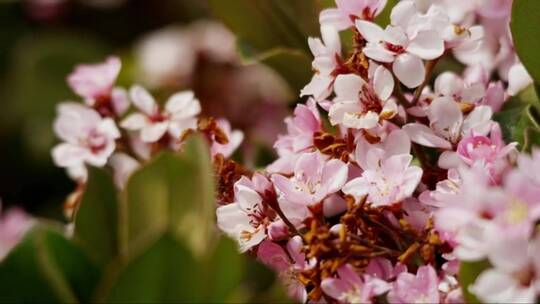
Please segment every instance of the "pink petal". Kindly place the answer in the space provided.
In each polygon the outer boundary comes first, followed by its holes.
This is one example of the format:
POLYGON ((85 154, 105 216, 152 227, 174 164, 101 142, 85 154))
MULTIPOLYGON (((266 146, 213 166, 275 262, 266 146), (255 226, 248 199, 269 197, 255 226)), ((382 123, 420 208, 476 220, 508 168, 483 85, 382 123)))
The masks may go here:
POLYGON ((433 30, 428 30, 424 31, 420 31, 410 42, 407 48, 407 52, 414 54, 423 59, 428 60, 434 59, 440 57, 444 52, 444 44, 443 40, 439 37, 438 33, 433 30))
POLYGON ((323 25, 322 27, 321 25, 321 35, 330 56, 340 55, 341 51, 341 40, 339 34, 335 28, 331 26, 327 26, 323 25))
POLYGON ((319 24, 326 26, 332 26, 338 30, 342 30, 346 29, 352 25, 352 21, 348 17, 343 15, 339 9, 334 8, 330 8, 324 10, 320 12, 319 19, 319 24))
POLYGON ((149 116, 155 114, 158 109, 158 107, 154 99, 148 91, 144 88, 135 84, 131 88, 129 93, 132 101, 137 108, 144 113, 149 116))
POLYGON ((396 57, 396 58, 393 64, 393 70, 396 76, 403 84, 409 88, 414 88, 420 85, 424 81, 425 77, 425 73, 424 66, 422 60, 418 57, 411 54, 405 53, 396 57))
POLYGON ((347 180, 348 174, 348 168, 346 164, 340 160, 336 159, 331 159, 324 167, 322 173, 321 184, 321 188, 326 190, 326 195, 330 194, 340 190, 347 180))
POLYGON ((146 127, 150 124, 147 117, 144 115, 140 113, 133 113, 124 119, 120 124, 121 127, 126 129, 129 130, 138 130, 142 129, 146 127))
POLYGON ((358 101, 358 95, 362 88, 366 83, 360 76, 353 74, 343 74, 337 76, 334 85, 334 90, 337 97, 337 101, 358 101))
POLYGON ((369 42, 374 43, 378 43, 383 40, 384 40, 385 34, 384 30, 379 26, 375 23, 363 20, 356 20, 355 25, 358 30, 364 39, 365 39, 369 42))
POLYGON ((63 167, 69 167, 76 166, 80 165, 84 163, 84 159, 88 151, 84 148, 80 146, 64 143, 55 146, 52 150, 52 155, 54 163, 58 166, 63 167))
POLYGON ((413 1, 402 1, 393 7, 391 14, 391 24, 395 26, 400 26, 407 29, 408 24, 416 17, 417 13, 415 5, 413 1))
POLYGON ((153 123, 141 129, 140 136, 142 141, 147 143, 154 142, 158 141, 167 131, 169 124, 168 120, 164 122, 157 123, 153 123))
POLYGON ((430 128, 424 125, 417 123, 411 123, 413 124, 408 124, 403 127, 403 130, 408 134, 412 141, 421 145, 429 147, 448 149, 451 149, 452 147, 451 143, 442 138, 437 136, 430 128))
POLYGON ((368 43, 363 49, 362 51, 367 57, 380 62, 387 62, 385 63, 393 62, 395 58, 395 54, 381 46, 380 44, 368 43))
POLYGON ((393 91, 394 87, 394 80, 392 75, 384 66, 379 66, 375 71, 373 79, 373 83, 374 89, 379 98, 383 101, 387 100, 391 95, 393 91))

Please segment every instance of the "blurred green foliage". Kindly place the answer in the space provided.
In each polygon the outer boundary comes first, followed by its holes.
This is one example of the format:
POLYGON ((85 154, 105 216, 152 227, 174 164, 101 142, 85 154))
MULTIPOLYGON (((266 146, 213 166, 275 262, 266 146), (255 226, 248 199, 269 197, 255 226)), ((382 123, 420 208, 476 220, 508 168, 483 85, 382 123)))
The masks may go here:
POLYGON ((217 234, 214 221, 215 207, 213 176, 208 148, 203 138, 193 135, 186 144, 185 151, 179 155, 165 151, 153 161, 139 169, 130 179, 124 191, 117 191, 108 173, 97 170, 90 171, 90 179, 81 204, 75 214, 75 232, 73 238, 66 237, 57 224, 41 220, 0 265, 0 301, 53 302, 225 302, 250 301, 262 297, 269 300, 284 300, 281 289, 274 287, 273 274, 261 265, 254 265, 251 257, 239 254, 236 243, 217 234))

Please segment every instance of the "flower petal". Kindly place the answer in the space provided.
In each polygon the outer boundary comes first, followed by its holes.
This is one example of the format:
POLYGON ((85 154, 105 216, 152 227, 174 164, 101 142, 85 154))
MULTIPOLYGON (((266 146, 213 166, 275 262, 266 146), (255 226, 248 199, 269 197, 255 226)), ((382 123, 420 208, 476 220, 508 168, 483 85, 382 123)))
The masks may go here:
POLYGON ((393 70, 396 76, 403 84, 409 88, 413 88, 417 87, 424 81, 425 77, 425 72, 423 63, 421 59, 415 55, 405 53, 396 57, 396 58, 393 64, 393 70))

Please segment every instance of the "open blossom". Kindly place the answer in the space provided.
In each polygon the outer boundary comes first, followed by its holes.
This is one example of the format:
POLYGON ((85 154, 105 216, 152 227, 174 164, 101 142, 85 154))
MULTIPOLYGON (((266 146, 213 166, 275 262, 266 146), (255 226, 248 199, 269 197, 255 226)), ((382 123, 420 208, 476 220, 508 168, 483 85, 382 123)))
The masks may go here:
POLYGON ((427 113, 430 123, 429 127, 419 123, 414 123, 408 124, 403 127, 413 142, 429 147, 433 147, 447 149, 451 149, 453 145, 457 144, 462 136, 468 135, 472 132, 483 135, 488 133, 492 123, 491 119, 492 111, 490 107, 486 106, 477 106, 465 117, 458 105, 451 97, 439 97, 434 100, 429 107, 427 113))
POLYGON ((370 129, 378 125, 380 120, 390 119, 396 115, 398 110, 397 105, 394 99, 390 97, 394 87, 394 81, 390 72, 382 66, 378 66, 374 72, 372 84, 368 84, 359 76, 353 74, 339 75, 334 84, 336 97, 329 111, 329 119, 333 126, 339 124, 347 128, 364 129, 370 129))
POLYGON ((71 88, 80 96, 89 102, 94 102, 99 99, 110 95, 121 68, 121 61, 116 57, 109 57, 104 63, 94 64, 84 64, 78 65, 68 78, 68 82, 71 88))
POLYGON ((443 54, 445 48, 443 40, 435 30, 427 29, 423 29, 419 30, 415 22, 418 13, 413 1, 402 1, 393 8, 391 16, 391 25, 387 26, 385 30, 376 24, 372 22, 361 20, 356 20, 356 27, 363 37, 367 40, 367 44, 363 51, 366 56, 376 61, 386 63, 392 63, 392 69, 398 79, 407 87, 412 88, 419 86, 425 80, 425 71, 422 59, 429 60, 437 58, 443 54))
POLYGON ((265 177, 259 174, 254 174, 252 181, 243 176, 234 186, 234 202, 229 204, 218 207, 216 211, 218 224, 219 228, 238 242, 241 251, 243 252, 258 244, 266 238, 266 227, 270 222, 266 215, 261 194, 272 186, 265 177))
POLYGON ((8 254, 22 239, 27 231, 32 227, 33 223, 32 219, 24 212, 21 210, 13 208, 14 209, 4 210, 3 211, 0 217, 0 261, 2 261, 8 254))
POLYGON ((315 100, 320 101, 326 98, 331 94, 332 88, 336 75, 335 71, 339 68, 341 57, 341 41, 337 30, 331 26, 321 26, 322 41, 318 38, 309 38, 308 43, 313 56, 315 57, 312 63, 312 68, 314 69, 315 73, 311 80, 301 91, 300 96, 312 95, 315 100))
POLYGON ((133 86, 130 90, 131 101, 140 112, 131 114, 121 122, 121 127, 134 131, 139 131, 141 140, 149 143, 159 141, 166 133, 175 139, 179 139, 188 129, 196 129, 197 120, 196 116, 200 113, 201 107, 199 102, 191 91, 185 91, 177 93, 171 96, 167 102, 163 111, 149 92, 139 86, 133 86))
POLYGON ((370 303, 373 297, 377 296, 386 292, 390 289, 390 284, 376 277, 371 277, 367 276, 363 279, 359 276, 354 268, 350 264, 346 264, 337 269, 338 278, 327 278, 322 281, 321 286, 323 292, 342 303, 370 303))
POLYGON ((290 178, 277 174, 272 175, 272 181, 279 192, 285 200, 294 204, 307 205, 312 205, 320 202, 329 195, 340 190, 347 180, 348 174, 348 169, 345 163, 336 159, 326 160, 324 156, 317 152, 307 153, 300 156, 296 162, 294 170, 294 175, 290 178))
POLYGON ((494 267, 483 271, 469 288, 479 299, 487 303, 498 302, 503 303, 533 303, 535 302, 540 282, 540 259, 538 253, 540 249, 540 239, 538 236, 530 242, 525 238, 511 239, 503 243, 502 239, 500 248, 495 248, 498 252, 500 258, 496 261, 492 262, 494 267))
POLYGON ((322 125, 320 115, 317 109, 315 100, 310 98, 305 105, 301 104, 297 105, 294 111, 294 115, 285 119, 287 130, 287 134, 279 136, 273 147, 277 150, 279 157, 276 161, 267 167, 267 171, 271 173, 278 173, 289 174, 293 171, 295 161, 301 153, 306 152, 313 147, 313 137, 316 132, 322 131, 322 125))
POLYGON ((69 85, 75 93, 84 99, 86 104, 90 106, 95 107, 100 110, 105 108, 108 111, 112 110, 117 115, 123 114, 129 105, 125 90, 121 88, 115 88, 114 85, 121 68, 121 63, 119 58, 110 56, 104 63, 90 64, 83 64, 76 66, 75 70, 69 75, 67 80, 69 85))
POLYGON ((332 26, 339 30, 343 30, 353 26, 356 19, 373 20, 377 15, 381 13, 386 5, 387 0, 335 0, 337 8, 329 8, 321 11, 319 19, 321 25, 327 25, 332 26))
POLYGON ((120 137, 120 133, 114 122, 111 118, 102 118, 96 111, 81 104, 71 103, 63 103, 57 108, 58 116, 54 123, 54 130, 57 136, 64 142, 54 147, 52 151, 53 160, 57 166, 68 168, 74 168, 75 171, 81 171, 85 164, 100 167, 104 166, 116 147, 115 140, 120 137))
POLYGON ((212 142, 211 149, 211 155, 221 154, 225 157, 230 157, 233 153, 241 144, 244 138, 244 133, 239 130, 232 130, 230 124, 227 120, 223 119, 218 119, 217 122, 218 127, 223 131, 229 142, 225 144, 221 144, 215 141, 212 142))
POLYGON ((375 206, 382 206, 394 204, 412 195, 417 186, 420 181, 422 174, 422 169, 418 167, 410 165, 413 156, 409 154, 410 146, 410 142, 406 134, 402 130, 397 130, 390 134, 386 141, 385 145, 371 145, 361 138, 357 145, 355 156, 357 162, 363 170, 361 176, 350 181, 343 187, 342 191, 346 194, 353 195, 356 199, 366 197, 367 201, 375 206))
POLYGON ((497 181, 504 170, 510 166, 508 158, 509 154, 514 151, 517 144, 516 142, 505 145, 502 137, 502 133, 498 124, 494 123, 491 129, 490 137, 483 135, 475 135, 474 131, 467 136, 462 138, 458 144, 456 152, 452 151, 446 151, 441 154, 438 164, 442 168, 456 168, 463 163, 470 166, 477 162, 482 162, 488 172, 494 181, 497 181))
POLYGON ((439 280, 435 269, 430 265, 426 265, 418 268, 416 275, 406 272, 399 274, 388 295, 388 301, 391 303, 439 303, 440 299, 438 290, 439 280))

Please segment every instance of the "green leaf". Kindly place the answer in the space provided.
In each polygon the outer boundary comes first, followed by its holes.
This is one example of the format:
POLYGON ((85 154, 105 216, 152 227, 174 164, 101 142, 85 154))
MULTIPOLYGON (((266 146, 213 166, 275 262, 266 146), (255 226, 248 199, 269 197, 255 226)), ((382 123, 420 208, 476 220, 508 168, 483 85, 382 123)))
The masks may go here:
POLYGON ((119 252, 119 247, 118 236, 119 230, 118 213, 119 203, 117 197, 117 190, 110 175, 103 171, 98 169, 90 169, 87 185, 82 200, 74 218, 75 228, 74 237, 88 253, 96 263, 102 266, 106 265, 112 258, 117 256, 119 252))
POLYGON ((481 303, 468 289, 470 285, 474 283, 479 274, 486 269, 490 267, 490 263, 486 260, 476 262, 460 262, 459 277, 459 281, 462 288, 464 298, 467 303, 481 303))
POLYGON ((30 230, 24 238, 0 265, 0 302, 67 302, 88 301, 99 277, 99 270, 85 255, 84 253, 55 228, 40 224, 30 230))
POLYGON ((206 268, 205 286, 209 287, 210 292, 206 294, 206 301, 211 302, 223 302, 227 300, 233 300, 230 297, 240 284, 243 277, 244 269, 244 261, 245 257, 240 254, 236 243, 230 239, 223 236, 220 240, 218 245, 213 254, 207 262, 203 264, 206 268))
POLYGON ((129 180, 126 189, 122 209, 125 214, 126 223, 120 225, 126 229, 120 233, 127 240, 130 253, 165 231, 171 231, 173 235, 188 242, 190 248, 198 256, 208 251, 209 246, 214 246, 213 240, 214 234, 213 227, 215 208, 213 175, 208 148, 203 138, 193 135, 185 145, 185 149, 181 156, 170 152, 163 152, 151 162, 133 174, 129 180))
POLYGON ((529 73, 536 83, 540 83, 540 56, 538 56, 538 50, 540 50, 540 18, 536 17, 536 12, 540 11, 540 1, 536 0, 519 0, 513 2, 511 23, 510 24, 515 48, 520 59, 529 73))
POLYGON ((96 301, 111 303, 120 302, 143 303, 186 302, 199 302, 203 294, 212 292, 206 289, 205 282, 201 281, 199 265, 192 255, 189 249, 178 242, 175 237, 170 234, 165 234, 156 241, 146 250, 137 256, 116 275, 112 285, 104 290, 98 296, 96 301))
POLYGON ((501 111, 494 114, 494 120, 500 123, 505 141, 510 142, 516 141, 519 145, 520 149, 528 152, 533 144, 538 144, 538 134, 540 131, 540 127, 539 123, 540 119, 538 112, 540 108, 540 104, 533 85, 532 85, 506 103, 501 111))

